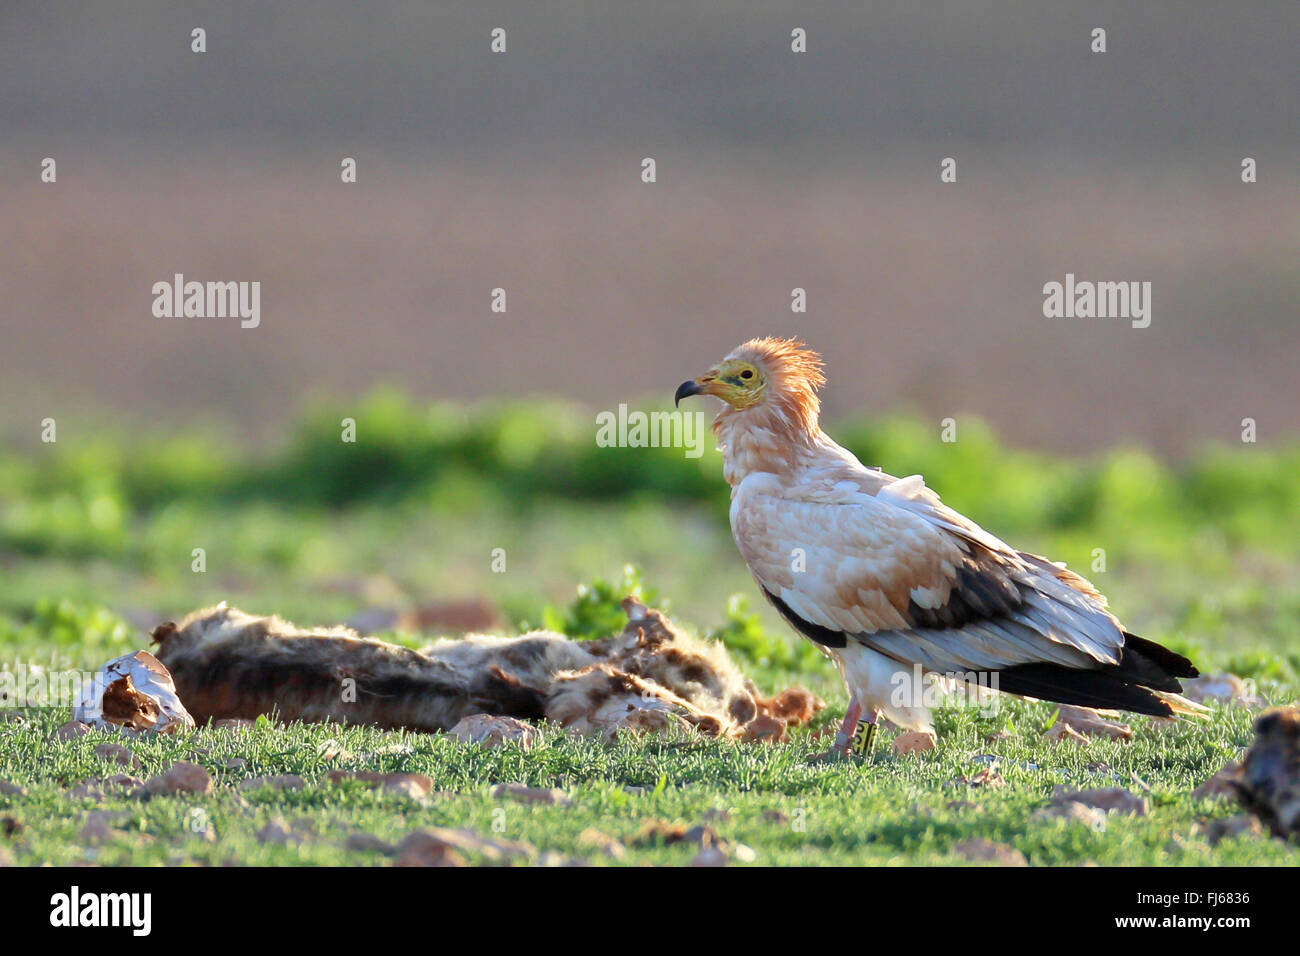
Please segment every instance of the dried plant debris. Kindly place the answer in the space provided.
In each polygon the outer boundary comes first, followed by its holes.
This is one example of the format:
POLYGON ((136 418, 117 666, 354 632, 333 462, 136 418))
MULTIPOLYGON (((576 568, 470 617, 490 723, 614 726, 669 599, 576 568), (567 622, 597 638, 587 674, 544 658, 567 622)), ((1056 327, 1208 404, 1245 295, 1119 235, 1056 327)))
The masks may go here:
POLYGON ((1089 742, 1087 737, 1062 721, 1058 720, 1042 735, 1042 741, 1057 744, 1071 742, 1081 746, 1087 746, 1089 742))
POLYGON ((974 788, 1000 789, 1006 786, 1006 780, 995 766, 985 768, 968 777, 967 775, 961 775, 946 782, 944 786, 968 786, 974 788))
POLYGON ((1126 741, 1131 739, 1133 731, 1130 726, 1107 718, 1116 715, 1113 711, 1100 711, 1085 707, 1061 704, 1057 709, 1057 717, 1054 726, 1063 725, 1078 734, 1089 737, 1107 737, 1126 741))
POLYGON ((1261 821, 1275 837, 1300 838, 1300 709, 1293 707, 1279 708, 1267 710, 1257 718, 1254 725, 1255 739, 1243 759, 1239 776, 1234 784, 1241 804, 1261 821))
POLYGON ((168 733, 194 726, 194 721, 179 697, 171 675, 163 664, 151 654, 144 650, 111 660, 100 669, 72 713, 72 723, 80 723, 90 727, 116 727, 138 732, 149 731, 168 733))
POLYGON ((664 615, 630 598, 623 602, 629 620, 622 633, 592 641, 574 641, 553 632, 537 631, 517 637, 470 635, 418 651, 359 636, 346 628, 302 629, 275 617, 255 617, 223 604, 153 630, 161 662, 169 669, 182 698, 199 721, 241 719, 274 714, 282 720, 333 721, 430 732, 451 730, 477 744, 520 737, 473 724, 493 719, 550 720, 581 733, 613 738, 620 732, 662 732, 674 727, 735 740, 782 740, 787 726, 803 724, 825 706, 818 697, 798 687, 766 699, 743 675, 720 642, 699 641, 677 628, 664 615))
POLYGON ((746 845, 731 842, 722 837, 711 827, 701 824, 689 827, 677 822, 671 823, 660 820, 648 820, 631 840, 632 844, 638 846, 670 846, 684 844, 697 847, 698 851, 689 864, 694 867, 725 866, 731 859, 748 864, 756 859, 756 852, 746 845))

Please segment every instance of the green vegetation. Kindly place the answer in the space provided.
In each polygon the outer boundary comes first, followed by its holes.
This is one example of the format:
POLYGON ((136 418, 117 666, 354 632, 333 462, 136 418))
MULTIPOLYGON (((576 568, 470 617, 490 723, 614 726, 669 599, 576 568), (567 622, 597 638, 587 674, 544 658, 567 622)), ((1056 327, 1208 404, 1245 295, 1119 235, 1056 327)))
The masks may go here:
POLYGON ((627 740, 611 747, 549 731, 534 750, 468 748, 440 736, 409 735, 327 725, 263 726, 244 733, 207 729, 183 736, 126 741, 143 766, 132 772, 145 778, 182 759, 202 764, 216 779, 212 794, 139 799, 108 789, 106 796, 73 796, 70 787, 124 770, 94 753, 112 734, 97 733, 59 744, 49 739, 62 717, 41 713, 25 723, 0 723, 0 780, 24 785, 26 794, 0 796, 0 814, 12 832, 0 845, 17 863, 117 863, 372 864, 386 860, 378 851, 348 849, 348 836, 363 832, 393 844, 420 827, 457 827, 599 864, 613 862, 578 837, 591 827, 626 844, 625 862, 688 863, 698 847, 636 842, 649 820, 708 825, 725 839, 754 849, 757 863, 844 864, 961 863, 956 845, 977 836, 1016 848, 1033 864, 1116 864, 1251 865, 1300 863, 1300 849, 1260 836, 1235 836, 1211 846, 1204 822, 1235 813, 1225 802, 1191 797, 1189 793, 1249 739, 1249 716, 1243 709, 1218 709, 1210 726, 1161 731, 1144 724, 1131 742, 1096 741, 1086 748, 1044 745, 1036 737, 1052 711, 1044 705, 1010 702, 994 725, 1013 727, 1017 737, 988 743, 981 735, 994 726, 972 715, 946 716, 939 748, 930 753, 896 757, 883 745, 869 763, 816 766, 806 760, 817 747, 802 731, 790 745, 772 747, 672 739, 627 740), (1078 788, 1122 786, 1148 798, 1147 816, 1109 815, 1104 827, 1044 813, 1054 784, 1078 788), (422 801, 325 778, 335 769, 420 772, 434 779, 435 793, 422 801), (490 795, 499 781, 561 788, 573 806, 526 805, 490 795), (995 755, 1006 786, 974 788, 960 781, 984 769, 983 754, 995 755), (304 777, 302 789, 239 788, 248 778, 291 773, 304 777), (278 815, 297 836, 288 844, 264 843, 255 834, 278 815), (99 840, 81 835, 91 811, 109 812, 113 827, 99 840))
MULTIPOLYGON (((217 600, 311 624, 337 623, 370 606, 406 607, 438 599, 479 596, 501 609, 509 627, 546 626, 588 639, 622 627, 621 598, 631 592, 726 645, 765 691, 801 682, 827 698, 831 707, 785 746, 746 746, 681 739, 625 740, 611 747, 546 731, 544 745, 529 752, 465 748, 443 738, 328 726, 260 727, 242 735, 208 728, 183 737, 127 741, 147 777, 179 758, 201 763, 217 778, 214 793, 201 797, 73 797, 71 787, 121 770, 93 754, 103 733, 59 743, 50 737, 67 713, 35 710, 0 724, 0 781, 23 786, 25 794, 0 793, 1 853, 19 861, 376 863, 385 856, 343 846, 355 830, 392 842, 421 825, 464 827, 595 862, 610 861, 577 838, 592 827, 627 843, 625 862, 686 862, 695 849, 633 839, 649 819, 704 824, 754 849, 758 863, 957 862, 954 846, 973 835, 1012 845, 1034 863, 1298 863, 1297 849, 1261 837, 1237 836, 1212 846, 1196 821, 1235 813, 1226 803, 1191 798, 1190 791, 1249 742, 1250 711, 1218 706, 1209 725, 1162 729, 1135 717, 1133 741, 1054 746, 1039 740, 1053 715, 1049 705, 1010 701, 994 720, 958 708, 940 711, 940 747, 932 753, 896 757, 883 739, 870 763, 809 766, 818 733, 836 722, 845 702, 834 671, 812 646, 797 641, 758 597, 726 529, 727 492, 715 452, 689 460, 677 449, 597 448, 593 417, 566 405, 423 409, 383 392, 357 410, 318 409, 283 446, 243 454, 215 438, 73 436, 0 459, 0 666, 96 667, 112 656, 145 646, 151 625, 217 600), (1038 813, 1060 783, 1082 787, 1120 785, 1149 797, 1147 817, 1110 817, 1104 830, 1038 813), (332 768, 421 772, 435 779, 435 794, 424 802, 325 779, 332 768), (562 788, 573 807, 530 806, 492 798, 490 788, 501 781, 562 788), (299 772, 304 788, 237 790, 244 777, 299 772), (277 813, 301 831, 289 844, 262 843, 253 835, 277 813), (79 835, 91 809, 118 812, 110 836, 90 843, 79 835), (987 766, 981 754, 996 756, 1007 786, 975 789, 959 782, 987 766), (216 838, 191 828, 194 807, 202 808, 216 838), (356 418, 356 444, 339 441, 344 416, 356 418), (505 808, 505 831, 491 834, 493 811, 505 808)), ((1190 653, 1205 667, 1251 678, 1270 702, 1292 702, 1300 693, 1300 560, 1293 530, 1300 525, 1300 448, 1215 448, 1176 466, 1131 449, 1079 462, 1007 449, 977 423, 963 421, 958 443, 942 444, 935 429, 910 419, 832 423, 831 432, 868 462, 900 475, 918 472, 950 503, 1006 539, 1069 563, 1100 585, 1132 630, 1190 653)), ((385 636, 416 647, 430 636, 392 632, 385 636)))
POLYGON ((564 612, 548 606, 543 615, 543 623, 545 627, 579 640, 592 640, 620 632, 626 623, 627 617, 621 606, 623 599, 630 596, 647 605, 666 610, 655 591, 644 586, 640 571, 632 565, 626 565, 619 580, 613 583, 598 578, 589 585, 580 584, 574 599, 564 612))

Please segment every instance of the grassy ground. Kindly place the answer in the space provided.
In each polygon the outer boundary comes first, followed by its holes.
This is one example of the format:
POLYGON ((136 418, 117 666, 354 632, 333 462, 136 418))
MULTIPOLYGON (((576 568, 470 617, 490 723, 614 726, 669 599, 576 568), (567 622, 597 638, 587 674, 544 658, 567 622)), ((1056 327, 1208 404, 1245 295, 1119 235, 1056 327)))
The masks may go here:
MULTIPOLYGON (((593 450, 581 419, 543 419, 510 411, 448 428, 444 412, 408 409, 386 398, 358 421, 371 443, 342 447, 323 413, 284 452, 258 460, 233 459, 190 439, 143 447, 107 438, 90 447, 51 448, 0 461, 0 665, 90 668, 143 645, 151 625, 217 599, 310 624, 337 622, 370 605, 400 606, 436 597, 483 596, 500 608, 510 627, 545 623, 579 629, 593 616, 565 610, 576 583, 636 561, 679 621, 721 634, 765 691, 800 682, 826 696, 831 708, 784 746, 743 746, 683 739, 626 740, 610 747, 548 731, 532 751, 468 749, 446 738, 331 726, 263 726, 244 732, 204 729, 183 736, 125 741, 140 764, 130 771, 95 754, 107 734, 55 741, 67 709, 27 709, 0 723, 0 801, 0 858, 22 863, 384 863, 393 858, 355 835, 366 834, 392 845, 419 827, 451 827, 528 845, 521 859, 688 863, 700 847, 646 835, 652 821, 710 827, 756 863, 951 863, 968 859, 956 848, 976 837, 1007 845, 1040 864, 1300 864, 1300 850, 1261 836, 1234 836, 1212 844, 1204 822, 1237 813, 1227 802, 1192 798, 1191 791, 1249 743, 1251 710, 1216 706, 1210 723, 1169 729, 1135 717, 1133 741, 1055 746, 1039 739, 1053 717, 1051 705, 1008 702, 993 720, 965 710, 941 710, 938 750, 896 757, 883 739, 868 762, 815 767, 806 759, 826 743, 812 738, 841 715, 845 696, 824 660, 791 639, 767 609, 727 602, 753 589, 725 529, 725 490, 712 455, 699 462, 629 449, 593 450), (1056 784, 1076 788, 1121 786, 1148 798, 1148 814, 1082 821, 1044 812, 1056 784), (201 764, 214 776, 213 791, 203 795, 135 797, 96 784, 115 772, 152 777, 179 759, 201 764), (434 792, 422 800, 326 779, 330 769, 416 772, 433 778, 434 792), (496 784, 559 788, 572 805, 532 805, 490 794, 496 784), (298 789, 240 788, 241 780, 290 772, 304 777, 298 789), (977 788, 963 782, 995 762, 1006 785, 977 788), (616 838, 625 849, 616 860, 594 846, 589 829, 616 838), (282 819, 291 836, 284 843, 258 836, 272 819, 282 819), (497 546, 508 556, 504 575, 490 569, 497 546), (192 549, 205 548, 206 571, 192 571, 192 549)), ((1098 582, 1132 630, 1191 653, 1205 669, 1250 677, 1270 703, 1294 702, 1300 694, 1300 565, 1290 533, 1300 509, 1291 450, 1214 451, 1175 469, 1133 451, 1077 463, 1010 453, 982 433, 945 447, 913 422, 845 424, 856 451, 899 475, 920 470, 945 498, 1000 535, 1068 562, 1098 582), (1090 570, 1097 547, 1106 550, 1106 570, 1090 570)), ((417 646, 430 636, 392 632, 387 637, 417 646)))
POLYGON ((708 825, 723 839, 752 849, 754 862, 770 864, 921 864, 966 862, 956 847, 975 837, 1010 846, 1035 864, 1247 865, 1300 863, 1300 848, 1258 836, 1231 837, 1211 846, 1203 822, 1235 813, 1225 802, 1192 798, 1189 792, 1248 741, 1249 716, 1241 709, 1217 711, 1209 727, 1139 730, 1133 741, 1051 746, 1037 740, 1050 708, 1017 703, 1004 718, 1017 737, 985 742, 976 723, 948 729, 934 753, 895 756, 882 746, 870 761, 821 767, 806 762, 815 747, 804 734, 787 746, 744 746, 684 740, 627 741, 611 747, 550 732, 534 750, 468 748, 441 737, 326 726, 263 727, 241 732, 207 729, 180 737, 132 741, 139 776, 151 775, 182 759, 202 764, 216 780, 210 795, 139 798, 113 794, 71 796, 71 786, 125 769, 96 756, 95 747, 112 738, 107 732, 53 745, 49 738, 60 720, 53 715, 1 727, 0 779, 25 786, 25 794, 0 797, 7 835, 2 844, 17 863, 179 864, 368 864, 388 861, 380 849, 352 849, 348 838, 364 833, 394 845, 418 827, 470 828, 487 838, 528 844, 526 860, 576 859, 597 863, 688 863, 700 848, 688 842, 668 843, 645 836, 650 821, 708 825), (1045 813, 1054 784, 1082 787, 1121 786, 1148 797, 1147 816, 1108 815, 1103 825, 1045 813), (325 779, 333 768, 420 772, 435 780, 434 794, 421 800, 325 779), (498 781, 561 788, 573 805, 531 805, 490 795, 498 781), (301 789, 239 788, 243 779, 292 773, 305 778, 301 789), (1006 784, 997 790, 961 783, 989 765, 980 755, 994 755, 1006 784), (615 862, 581 835, 594 828, 626 847, 615 862), (277 819, 293 834, 284 844, 262 839, 258 832, 277 819), (108 833, 85 831, 92 814, 107 814, 108 833))

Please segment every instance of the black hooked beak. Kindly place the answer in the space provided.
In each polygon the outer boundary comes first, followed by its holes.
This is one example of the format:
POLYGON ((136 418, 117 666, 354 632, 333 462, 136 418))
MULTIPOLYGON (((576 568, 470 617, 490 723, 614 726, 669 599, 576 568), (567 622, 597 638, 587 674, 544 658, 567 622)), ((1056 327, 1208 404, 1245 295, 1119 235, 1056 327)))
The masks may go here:
POLYGON ((703 393, 703 387, 698 384, 693 380, 688 380, 680 385, 677 389, 674 396, 674 401, 675 407, 679 407, 681 399, 703 393))

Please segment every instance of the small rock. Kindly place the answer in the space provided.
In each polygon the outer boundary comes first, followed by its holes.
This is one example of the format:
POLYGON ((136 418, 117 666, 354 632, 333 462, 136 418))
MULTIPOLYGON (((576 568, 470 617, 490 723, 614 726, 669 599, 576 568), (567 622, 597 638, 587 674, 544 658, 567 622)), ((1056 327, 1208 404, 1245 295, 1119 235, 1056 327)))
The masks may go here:
POLYGON ((80 838, 87 843, 99 844, 112 838, 114 825, 120 818, 122 814, 104 811, 93 811, 87 814, 87 819, 80 833, 80 838))
POLYGON ((565 795, 563 791, 556 788, 545 789, 529 787, 521 783, 502 783, 492 790, 492 795, 494 799, 510 798, 521 802, 552 805, 568 806, 572 805, 572 800, 565 795))
POLYGON ((1147 814, 1149 807, 1148 800, 1121 788, 1101 788, 1088 790, 1070 791, 1063 785, 1058 785, 1053 789, 1053 793, 1049 806, 1063 806, 1071 802, 1098 809, 1108 813, 1112 812, 1142 816, 1147 814))
POLYGON ((276 816, 270 819, 267 824, 258 830, 255 835, 260 842, 265 843, 286 844, 294 835, 282 817, 276 816))
POLYGON ((896 755, 904 755, 935 750, 936 744, 934 736, 927 732, 921 731, 905 731, 897 736, 892 743, 891 748, 896 755))
POLYGON ((144 786, 144 781, 134 776, 126 774, 115 774, 103 779, 102 785, 109 788, 118 788, 130 790, 134 790, 144 786))
POLYGON ((59 727, 54 735, 55 739, 62 740, 71 740, 83 736, 88 733, 90 733, 92 728, 87 724, 80 721, 73 720, 66 723, 59 727))
POLYGON ((1021 867, 1029 865, 1026 857, 1019 851, 1009 846, 995 843, 984 838, 976 838, 961 842, 954 847, 954 852, 966 859, 973 862, 989 863, 1001 866, 1021 867))
POLYGON ((596 850, 610 859, 622 859, 625 854, 625 848, 617 839, 593 828, 588 828, 580 833, 577 841, 579 846, 596 850))
POLYGON ((467 865, 464 857, 449 845, 438 843, 420 843, 400 852, 394 862, 394 866, 411 867, 461 867, 467 865))
POLYGON ((152 778, 145 783, 145 791, 152 795, 171 795, 184 793, 197 794, 205 794, 211 792, 213 785, 212 777, 205 768, 193 763, 178 761, 162 774, 152 778))
POLYGON ((465 852, 476 853, 493 862, 513 857, 532 857, 534 849, 526 844, 484 839, 472 831, 441 828, 415 830, 402 840, 396 848, 399 865, 462 865, 464 861, 460 854, 465 852))
POLYGON ((75 799, 88 799, 97 802, 102 801, 105 795, 100 786, 95 783, 89 781, 85 781, 75 786, 68 791, 68 797, 75 799))
POLYGON ((1081 823, 1094 830, 1104 830, 1107 816, 1106 811, 1077 802, 1072 801, 1061 805, 1051 806, 1033 811, 1030 819, 1064 819, 1068 821, 1081 823))
POLYGON ((463 718, 448 733, 463 743, 474 744, 487 748, 494 748, 509 744, 515 744, 527 751, 541 741, 541 732, 532 725, 514 718, 481 714, 476 714, 463 718))
POLYGON ((334 784, 349 780, 355 780, 374 787, 378 787, 386 792, 408 797, 415 800, 423 800, 433 788, 433 780, 426 775, 415 773, 405 773, 355 772, 339 770, 330 770, 326 776, 334 784))
POLYGON ((245 791, 266 787, 276 790, 289 790, 298 789, 304 786, 305 782, 301 776, 296 774, 281 774, 275 775, 261 776, 243 779, 237 784, 238 790, 245 791))
POLYGON ((705 845, 691 861, 690 867, 724 867, 727 863, 727 855, 720 847, 712 845, 705 845))
POLYGON ((397 796, 401 796, 414 801, 427 801, 432 785, 431 779, 426 776, 418 774, 396 774, 397 779, 389 780, 383 784, 383 791, 397 796))
POLYGON ((0 781, 0 795, 7 796, 25 796, 27 792, 26 788, 22 786, 4 781, 0 781))
POLYGON ((95 755, 106 760, 136 769, 142 766, 138 758, 125 746, 115 743, 104 743, 95 747, 95 755))
POLYGON ((321 760, 332 762, 346 762, 352 760, 355 755, 352 752, 345 749, 336 741, 328 741, 318 749, 318 754, 321 760))
POLYGON ((256 726, 256 720, 244 718, 221 718, 213 721, 211 725, 213 729, 223 730, 235 733, 247 732, 253 730, 256 726))

